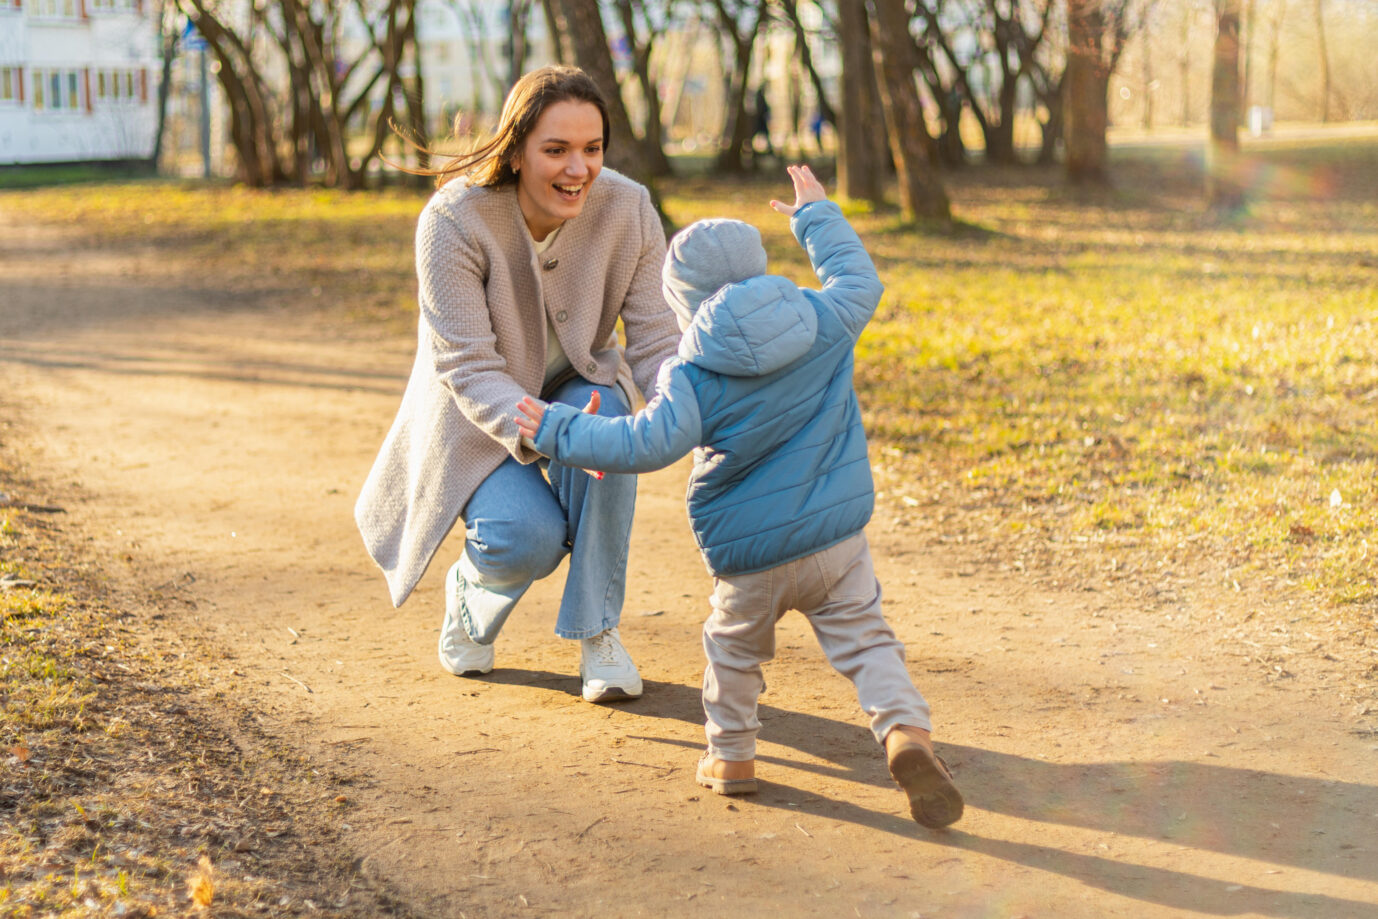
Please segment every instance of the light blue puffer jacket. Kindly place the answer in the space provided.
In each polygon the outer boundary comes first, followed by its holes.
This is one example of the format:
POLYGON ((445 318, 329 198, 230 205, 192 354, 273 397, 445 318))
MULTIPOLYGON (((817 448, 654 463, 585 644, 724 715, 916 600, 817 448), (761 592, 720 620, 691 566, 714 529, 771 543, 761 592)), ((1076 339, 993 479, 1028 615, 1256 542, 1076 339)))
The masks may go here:
POLYGON ((610 418, 584 414, 572 405, 550 404, 535 439, 537 450, 566 464, 618 473, 638 473, 663 468, 697 447, 686 500, 692 527, 710 572, 719 576, 745 574, 771 568, 826 548, 862 530, 873 510, 873 487, 864 433, 852 381, 854 344, 878 305, 883 288, 862 243, 834 203, 821 201, 803 207, 791 218, 791 229, 808 254, 823 289, 802 289, 780 276, 764 275, 724 287, 701 304, 674 357, 662 364, 654 398, 636 415, 610 418))

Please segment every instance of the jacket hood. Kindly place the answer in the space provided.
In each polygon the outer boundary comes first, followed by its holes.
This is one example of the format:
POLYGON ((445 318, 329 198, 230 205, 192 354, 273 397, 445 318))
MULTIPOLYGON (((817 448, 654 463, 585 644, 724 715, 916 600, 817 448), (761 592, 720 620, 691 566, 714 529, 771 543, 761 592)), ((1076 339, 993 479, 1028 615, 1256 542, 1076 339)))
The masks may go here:
POLYGON ((809 351, 817 335, 818 319, 815 310, 796 285, 782 277, 763 275, 723 287, 702 303, 681 339, 678 355, 687 362, 724 375, 742 377, 762 376, 784 367, 809 351))

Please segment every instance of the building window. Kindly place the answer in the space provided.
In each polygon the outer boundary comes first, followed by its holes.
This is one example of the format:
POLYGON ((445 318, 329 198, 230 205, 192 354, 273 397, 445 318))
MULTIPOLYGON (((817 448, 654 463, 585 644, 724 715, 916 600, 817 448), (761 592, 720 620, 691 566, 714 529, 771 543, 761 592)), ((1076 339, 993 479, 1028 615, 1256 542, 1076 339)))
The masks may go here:
POLYGON ((35 111, 60 111, 75 112, 82 108, 82 97, 80 73, 73 69, 34 69, 33 74, 33 92, 34 107, 35 111))
POLYGON ((22 69, 15 67, 0 67, 0 105, 13 104, 23 103, 22 69))
POLYGON ((87 0, 89 9, 95 12, 123 12, 138 11, 138 0, 87 0))
POLYGON ((106 104, 138 104, 143 102, 142 72, 134 69, 115 68, 95 71, 93 89, 96 102, 106 104))
POLYGON ((30 0, 30 8, 34 17, 41 18, 60 18, 75 19, 81 17, 82 11, 79 0, 30 0))

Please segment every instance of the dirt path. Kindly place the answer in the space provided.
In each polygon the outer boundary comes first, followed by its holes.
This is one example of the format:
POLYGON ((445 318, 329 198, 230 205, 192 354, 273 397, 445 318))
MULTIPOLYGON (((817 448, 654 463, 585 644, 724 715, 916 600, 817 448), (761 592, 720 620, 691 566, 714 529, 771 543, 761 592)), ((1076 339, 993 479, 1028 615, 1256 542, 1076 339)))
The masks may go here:
POLYGON ((891 621, 908 647, 912 673, 935 709, 936 735, 969 801, 967 817, 950 832, 928 832, 910 821, 845 682, 828 670, 799 616, 785 620, 763 700, 759 797, 729 802, 695 787, 691 773, 701 742, 699 630, 710 585, 684 523, 682 466, 643 479, 622 635, 647 679, 644 699, 612 708, 580 702, 576 647, 551 636, 560 575, 535 587, 498 642, 498 670, 482 681, 451 678, 434 661, 444 564, 436 564, 407 606, 394 612, 352 526, 351 505, 400 397, 414 342, 315 314, 285 313, 164 282, 153 253, 76 252, 59 237, 0 221, 0 393, 17 411, 5 438, 31 453, 31 473, 52 484, 118 586, 156 627, 208 638, 207 699, 257 712, 268 730, 359 782, 340 818, 338 843, 424 913, 439 916, 1155 916, 1378 917, 1378 742, 1360 675, 1375 663, 1371 650, 1303 620, 1280 600, 1191 589, 1181 602, 1149 609, 1095 590, 1053 594, 927 548, 923 521, 882 505, 870 530, 891 621))

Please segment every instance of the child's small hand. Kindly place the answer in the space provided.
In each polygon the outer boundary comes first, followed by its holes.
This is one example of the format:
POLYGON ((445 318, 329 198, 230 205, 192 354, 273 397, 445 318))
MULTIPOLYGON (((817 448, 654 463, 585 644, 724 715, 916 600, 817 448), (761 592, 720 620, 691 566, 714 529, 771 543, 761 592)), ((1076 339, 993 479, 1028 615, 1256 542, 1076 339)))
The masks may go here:
POLYGON ((545 410, 544 403, 525 395, 517 404, 520 413, 514 419, 522 435, 534 441, 541 424, 545 410))
MULTIPOLYGON (((521 434, 529 440, 534 441, 542 422, 545 411, 545 403, 525 395, 517 404, 520 413, 514 419, 521 434)), ((597 414, 601 403, 600 393, 594 391, 583 411, 590 414, 597 414)), ((604 478, 603 471, 585 470, 592 477, 599 480, 604 478)))
POLYGON ((794 205, 788 205, 778 200, 772 200, 769 205, 778 212, 786 216, 791 216, 806 204, 827 199, 826 191, 807 165, 787 166, 788 172, 793 182, 796 198, 794 205))

